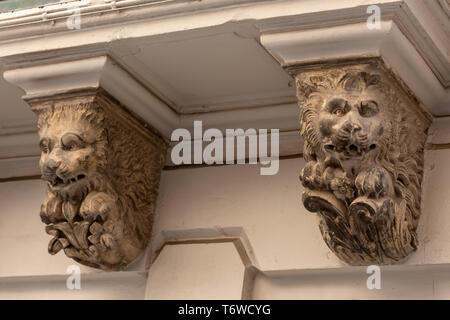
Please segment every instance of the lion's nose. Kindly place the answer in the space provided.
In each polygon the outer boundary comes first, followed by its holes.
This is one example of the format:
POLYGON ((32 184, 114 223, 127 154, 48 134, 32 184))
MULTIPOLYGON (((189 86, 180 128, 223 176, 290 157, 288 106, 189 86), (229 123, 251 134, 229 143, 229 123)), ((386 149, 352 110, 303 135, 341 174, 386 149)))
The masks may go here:
POLYGON ((354 133, 358 131, 361 131, 362 127, 361 126, 358 122, 352 121, 352 119, 349 119, 345 124, 345 130, 350 133, 354 133))
POLYGON ((53 159, 49 159, 46 164, 46 167, 50 170, 54 171, 59 168, 60 162, 53 159))
POLYGON ((352 132, 360 131, 361 129, 361 125, 357 123, 352 123, 352 124, 351 128, 352 132))

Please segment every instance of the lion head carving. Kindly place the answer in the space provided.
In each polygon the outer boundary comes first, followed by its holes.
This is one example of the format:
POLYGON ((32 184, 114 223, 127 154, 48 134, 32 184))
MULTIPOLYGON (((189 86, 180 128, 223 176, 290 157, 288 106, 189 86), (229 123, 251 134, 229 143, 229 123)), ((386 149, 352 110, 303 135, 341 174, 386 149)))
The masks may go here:
POLYGON ((418 110, 408 106, 401 88, 390 86, 386 74, 366 67, 348 67, 302 73, 297 76, 298 97, 301 109, 301 133, 304 138, 304 157, 307 162, 299 177, 306 188, 303 198, 306 209, 321 214, 320 229, 327 244, 341 259, 351 264, 385 264, 401 260, 418 247, 416 231, 420 210, 420 185, 422 177, 423 151, 428 121, 418 110))
POLYGON ((41 103, 33 105, 33 109, 39 114, 38 123, 41 153, 40 166, 43 178, 47 183, 47 198, 41 206, 41 220, 47 225, 46 232, 53 236, 48 249, 50 254, 55 254, 61 250, 69 257, 82 264, 107 270, 117 270, 123 268, 135 259, 145 247, 150 235, 160 171, 163 164, 165 145, 161 140, 142 129, 136 130, 130 124, 123 112, 115 110, 110 99, 102 95, 100 97, 63 100, 56 103, 41 103))

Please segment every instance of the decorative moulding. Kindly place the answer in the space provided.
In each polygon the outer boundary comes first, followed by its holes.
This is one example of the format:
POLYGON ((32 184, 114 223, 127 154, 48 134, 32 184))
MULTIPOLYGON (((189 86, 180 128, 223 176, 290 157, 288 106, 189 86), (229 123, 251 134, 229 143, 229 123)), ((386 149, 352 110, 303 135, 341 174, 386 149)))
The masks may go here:
MULTIPOLYGON (((427 1, 420 7, 404 1, 385 1, 380 4, 383 22, 380 30, 368 30, 366 23, 367 15, 367 1, 331 1, 319 6, 310 1, 266 1, 244 0, 238 3, 223 0, 219 1, 153 3, 149 1, 142 6, 135 6, 133 1, 119 1, 114 9, 105 4, 79 2, 83 19, 82 30, 67 31, 66 20, 68 13, 63 5, 47 6, 27 12, 18 11, 8 15, 0 15, 0 20, 5 27, 0 36, 0 61, 8 70, 4 76, 14 82, 14 73, 24 71, 29 73, 22 80, 33 77, 34 65, 47 70, 43 73, 50 77, 64 69, 70 72, 60 76, 74 81, 65 80, 66 89, 71 90, 70 86, 81 87, 79 82, 103 88, 167 139, 175 128, 182 127, 191 129, 193 119, 202 120, 205 127, 235 127, 234 120, 239 119, 243 127, 255 127, 270 122, 281 131, 297 130, 291 115, 295 109, 290 103, 273 107, 274 111, 280 111, 286 117, 273 121, 272 113, 265 118, 266 112, 257 107, 251 113, 248 108, 236 109, 220 113, 216 112, 179 115, 139 81, 114 59, 114 46, 126 45, 128 37, 149 43, 190 37, 211 35, 230 30, 246 29, 250 20, 258 29, 252 36, 256 37, 261 33, 260 42, 282 65, 310 63, 314 57, 322 61, 360 57, 382 57, 388 66, 401 78, 433 115, 448 115, 450 102, 450 90, 443 87, 441 80, 447 77, 450 64, 448 59, 449 43, 444 41, 449 22, 436 15, 431 19, 421 19, 422 14, 432 14, 436 8, 442 11, 437 0, 427 1), (208 19, 197 19, 202 10, 208 10, 208 19), (41 15, 48 9, 45 21, 41 15), (325 49, 330 47, 334 50, 327 53, 325 49), (289 58, 284 56, 285 52, 292 54, 289 58), (45 43, 40 36, 45 33, 45 43), (77 74, 72 77, 70 69, 77 74), (437 23, 443 28, 434 28, 437 23)), ((40 77, 33 85, 40 85, 46 82, 40 77)))
MULTIPOLYGON (((225 128, 280 128, 280 156, 287 156, 299 153, 298 145, 302 143, 299 135, 293 135, 298 129, 298 110, 295 103, 273 106, 267 106, 229 110, 208 113, 178 114, 151 92, 110 57, 103 55, 99 56, 78 58, 72 56, 61 58, 49 58, 11 66, 4 73, 5 79, 25 91, 23 98, 27 100, 46 99, 52 96, 93 90, 101 88, 121 103, 130 111, 145 122, 144 126, 152 128, 164 139, 168 141, 173 130, 183 128, 193 131, 193 121, 202 121, 204 128, 217 128, 225 132, 225 128)), ((19 170, 14 170, 11 176, 11 159, 18 159, 20 155, 39 156, 39 149, 29 146, 39 139, 34 130, 28 132, 25 139, 21 132, 14 132, 10 130, 6 136, 0 137, 0 146, 14 144, 15 148, 4 148, 0 150, 1 156, 10 159, 6 162, 0 160, 0 178, 7 178, 15 176, 22 176, 19 170)), ((21 163, 27 161, 27 176, 31 172, 38 172, 37 163, 34 158, 21 159, 21 163)), ((166 165, 174 165, 168 157, 166 165)))
POLYGON ((342 260, 352 265, 389 264, 401 261, 418 248, 418 243, 416 231, 420 215, 421 187, 423 172, 423 155, 430 117, 382 63, 378 58, 366 62, 304 67, 290 71, 295 72, 300 110, 301 132, 305 140, 303 153, 306 164, 299 176, 304 187, 303 202, 306 208, 320 216, 320 231, 329 248, 342 260))
POLYGON ((0 159, 0 181, 11 181, 15 180, 19 177, 33 177, 37 179, 40 175, 39 164, 39 154, 34 156, 16 156, 12 158, 6 158, 0 159))
POLYGON ((54 62, 45 61, 39 63, 35 62, 31 65, 4 71, 4 79, 25 90, 25 100, 48 97, 59 94, 95 88, 102 88, 124 105, 131 111, 146 121, 164 137, 169 136, 173 127, 179 123, 178 115, 142 85, 109 57, 105 56, 93 57, 75 60, 54 62))
MULTIPOLYGON (((316 64, 328 64, 338 61, 354 61, 359 59, 376 58, 381 58, 385 63, 409 88, 415 95, 428 109, 433 115, 445 115, 449 114, 450 96, 450 89, 444 87, 437 76, 419 53, 414 45, 405 35, 394 20, 382 21, 380 29, 369 30, 365 21, 357 23, 333 26, 316 29, 304 29, 268 33, 261 35, 261 43, 283 67, 316 64)), ((440 71, 447 77, 450 64, 450 59, 442 61, 440 71)), ((427 52, 434 52, 438 55, 431 47, 427 52)))
POLYGON ((0 135, 0 179, 7 179, 16 177, 33 176, 39 175, 39 169, 38 164, 40 151, 38 145, 39 139, 36 133, 36 130, 34 126, 34 130, 30 132, 14 132, 11 127, 8 134, 0 135))
POLYGON ((187 114, 180 114, 176 112, 163 102, 110 57, 102 55, 102 56, 84 58, 53 62, 49 59, 39 62, 34 62, 8 69, 4 72, 4 76, 7 81, 25 90, 25 99, 40 98, 65 93, 95 88, 102 88, 119 101, 129 110, 141 118, 159 133, 164 139, 169 139, 173 130, 179 128, 193 129, 193 120, 203 121, 204 127, 213 127, 223 130, 227 128, 278 128, 283 132, 298 130, 298 124, 293 118, 298 113, 294 103, 272 106, 267 106, 210 112, 187 114))
MULTIPOLYGON (((280 1, 276 2, 253 0, 231 1, 227 0, 213 1, 167 1, 163 2, 143 1, 126 0, 115 2, 114 7, 110 4, 73 1, 80 8, 83 27, 75 32, 67 32, 66 20, 72 13, 68 8, 72 3, 56 4, 30 10, 21 10, 7 14, 0 14, 0 26, 4 27, 0 39, 0 60, 8 60, 14 56, 23 56, 31 54, 44 54, 48 51, 57 50, 62 53, 66 50, 79 53, 85 52, 93 46, 99 46, 106 50, 110 49, 110 43, 125 40, 129 37, 144 41, 153 38, 169 37, 184 32, 216 32, 226 24, 244 25, 254 20, 262 35, 297 30, 318 30, 332 27, 356 24, 366 22, 368 17, 367 8, 370 4, 365 1, 337 1, 324 3, 319 6, 310 1, 280 1), (45 49, 41 41, 34 36, 46 35, 45 49), (198 15, 208 11, 208 19, 197 19, 198 15), (90 36, 95 29, 95 37, 90 36)), ((414 1, 388 0, 377 4, 380 8, 383 21, 394 21, 413 44, 444 85, 448 86, 449 77, 448 73, 450 64, 448 52, 449 46, 447 36, 450 25, 445 13, 446 4, 445 0, 414 1)))
POLYGON ((321 61, 359 57, 381 57, 392 70, 401 78, 433 115, 448 115, 450 102, 450 91, 442 86, 448 74, 448 60, 449 44, 445 37, 449 22, 441 17, 445 14, 437 0, 425 1, 420 7, 409 1, 383 1, 380 5, 383 21, 381 30, 368 30, 365 23, 368 15, 366 1, 333 1, 318 5, 312 1, 279 1, 275 2, 254 0, 232 1, 195 1, 155 3, 151 1, 143 2, 136 6, 136 1, 119 1, 113 9, 109 4, 79 1, 82 17, 82 30, 67 31, 66 20, 70 13, 67 9, 70 4, 58 4, 0 15, 0 24, 3 28, 0 37, 0 61, 8 70, 4 75, 19 86, 26 87, 26 79, 32 79, 34 71, 42 72, 43 78, 35 78, 31 87, 42 85, 45 92, 45 77, 57 76, 66 80, 53 85, 64 84, 61 91, 71 90, 85 86, 102 87, 113 96, 167 139, 174 128, 182 127, 191 129, 192 119, 202 120, 205 127, 236 127, 235 118, 245 127, 257 127, 269 123, 287 133, 297 129, 294 119, 296 110, 292 103, 275 106, 270 114, 255 107, 251 113, 247 108, 218 112, 179 115, 123 67, 115 61, 115 46, 126 45, 129 38, 149 43, 190 37, 211 35, 226 31, 246 30, 250 20, 253 29, 258 29, 252 34, 256 39, 261 32, 260 42, 283 66, 287 65, 283 55, 285 49, 293 53, 291 64, 311 63, 311 57, 320 57, 321 61), (435 13, 435 9, 441 10, 441 15, 434 15, 432 20, 420 17, 435 13), (15 72, 27 72, 19 81, 14 80, 15 72), (325 47, 333 47, 338 56, 324 52, 325 47), (209 19, 197 19, 202 12, 207 10, 209 19), (273 120, 273 114, 278 111, 284 116, 273 120), (301 48, 300 57, 294 49, 301 48), (44 34, 47 41, 41 41, 44 34))
POLYGON ((394 18, 394 21, 400 30, 414 46, 418 52, 445 88, 450 89, 450 42, 448 41, 450 32, 450 21, 449 17, 439 4, 437 0, 433 1, 410 1, 404 6, 398 12, 394 18))

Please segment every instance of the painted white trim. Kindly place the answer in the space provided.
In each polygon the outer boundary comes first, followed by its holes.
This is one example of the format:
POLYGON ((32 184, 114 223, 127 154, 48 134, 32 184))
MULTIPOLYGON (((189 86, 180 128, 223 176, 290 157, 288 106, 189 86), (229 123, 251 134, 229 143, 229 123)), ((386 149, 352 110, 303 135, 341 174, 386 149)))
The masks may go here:
POLYGON ((33 176, 40 175, 39 162, 40 156, 31 156, 29 157, 16 157, 12 158, 0 159, 0 178, 9 178, 29 176, 33 176))
MULTIPOLYGON (((442 19, 444 10, 433 19, 425 18, 440 8, 436 0, 431 0, 419 6, 417 0, 380 0, 375 2, 382 8, 383 21, 381 30, 368 30, 365 25, 367 5, 373 4, 373 0, 343 0, 339 1, 293 0, 270 1, 250 0, 159 1, 139 1, 130 0, 116 1, 115 9, 101 1, 77 1, 80 5, 83 19, 81 30, 68 31, 64 21, 68 15, 67 4, 57 4, 0 15, 0 62, 6 66, 5 79, 26 90, 26 97, 41 96, 77 89, 102 87, 156 129, 168 140, 174 128, 183 127, 191 129, 194 120, 203 120, 204 127, 229 128, 279 128, 281 132, 296 132, 299 128, 297 106, 286 99, 286 104, 255 107, 240 104, 238 109, 211 112, 177 113, 139 80, 108 56, 113 41, 135 38, 145 41, 169 41, 175 37, 183 37, 194 30, 198 35, 213 34, 231 25, 237 28, 250 24, 255 25, 261 34, 260 43, 284 66, 293 63, 342 58, 381 57, 434 115, 450 114, 450 92, 441 83, 446 84, 448 79, 450 44, 445 36, 449 22, 442 19)), ((281 155, 296 154, 292 151, 280 151, 281 155)), ((292 136, 291 147, 298 144, 292 136)))
MULTIPOLYGON (((296 156, 301 157, 303 152, 303 139, 300 134, 299 130, 293 130, 291 131, 287 131, 279 132, 279 156, 281 157, 296 156)), ((171 156, 172 148, 180 142, 174 141, 170 141, 169 147, 167 151, 165 165, 168 167, 176 167, 178 166, 172 163, 171 156)), ((226 154, 225 149, 226 143, 225 139, 219 139, 224 147, 223 158, 222 160, 223 164, 226 164, 226 154)), ((191 141, 183 142, 191 145, 191 159, 195 159, 193 154, 194 150, 193 146, 194 140, 189 140, 191 141)), ((236 150, 236 142, 234 145, 234 163, 236 164, 239 159, 238 154, 236 150)), ((248 164, 248 147, 246 147, 246 151, 243 160, 248 164)), ((204 150, 205 146, 211 142, 202 142, 202 150, 204 150)), ((270 141, 270 131, 269 129, 267 136, 268 141, 270 141)), ((223 132, 224 137, 226 132, 223 132)), ((270 153, 270 146, 268 151, 270 153)), ((237 129, 238 127, 234 127, 237 129)))
POLYGON ((44 64, 4 71, 4 78, 9 82, 18 86, 26 92, 24 98, 40 97, 54 94, 63 93, 72 90, 78 90, 84 88, 93 88, 98 87, 103 69, 107 60, 106 56, 102 56, 79 60, 44 64))
POLYGON ((36 131, 36 127, 37 125, 36 121, 31 121, 27 120, 29 121, 19 121, 13 122, 15 121, 9 121, 6 123, 2 123, 0 126, 0 137, 6 135, 10 135, 27 133, 31 133, 36 131))
MULTIPOLYGON (((392 37, 399 37, 392 32, 394 23, 412 44, 422 58, 417 64, 423 64, 422 59, 432 72, 428 78, 435 77, 446 87, 450 78, 450 44, 447 33, 450 28, 450 23, 441 9, 441 15, 433 15, 440 7, 437 0, 429 0, 426 4, 416 0, 394 1, 378 1, 377 5, 381 6, 383 22, 381 30, 370 30, 364 26, 367 18, 366 8, 372 2, 363 0, 324 2, 319 6, 313 1, 280 1, 276 3, 264 1, 230 1, 224 0, 212 2, 207 0, 197 3, 187 1, 152 2, 144 3, 136 12, 134 7, 124 5, 130 1, 124 0, 122 8, 127 14, 117 15, 117 11, 108 12, 111 16, 102 12, 101 19, 95 15, 86 15, 82 30, 72 32, 54 27, 45 29, 46 41, 42 42, 41 37, 30 37, 36 28, 18 23, 12 25, 28 35, 12 34, 14 40, 7 38, 10 32, 5 29, 0 34, 0 60, 6 65, 21 61, 36 61, 45 58, 57 59, 61 55, 72 54, 74 59, 88 55, 90 50, 107 52, 111 41, 126 39, 130 37, 146 39, 157 36, 170 39, 176 31, 204 30, 200 33, 213 33, 228 23, 247 23, 252 20, 262 33, 261 42, 275 58, 284 64, 291 62, 345 57, 378 56, 392 37), (170 6, 186 6, 181 12, 177 11, 170 6), (155 20, 155 11, 162 14, 155 20), (92 29, 88 22, 95 24, 96 28, 92 29)), ((448 104, 448 95, 445 91, 435 88, 434 97, 422 99, 425 105, 436 115, 442 115, 447 113, 436 109, 448 104)), ((236 101, 236 107, 246 107, 241 101, 236 101)), ((406 52, 396 53, 408 56, 406 52)), ((96 7, 92 4, 93 13, 96 7)), ((394 71, 396 66, 392 64, 394 71)))
POLYGON ((401 7, 394 18, 396 25, 416 49, 440 81, 446 88, 450 88, 450 19, 438 4, 438 1, 420 1, 414 0, 407 2, 407 5, 401 7))
POLYGON ((37 133, 36 132, 14 134, 10 135, 0 135, 0 159, 29 156, 40 156, 39 143, 39 139, 37 133))
POLYGON ((155 261, 165 245, 169 244, 170 245, 182 244, 188 242, 202 242, 206 243, 211 242, 222 242, 237 241, 244 251, 240 253, 246 255, 242 263, 246 266, 251 266, 258 267, 259 265, 250 242, 244 228, 240 227, 225 227, 215 226, 211 228, 185 229, 175 230, 164 230, 157 234, 147 248, 147 259, 146 266, 149 267, 155 261))
MULTIPOLYGON (((115 7, 101 1, 87 1, 83 0, 45 6, 41 8, 22 10, 12 13, 0 14, 0 60, 10 63, 14 56, 56 50, 69 49, 80 52, 91 46, 108 48, 111 41, 133 38, 144 38, 167 35, 177 32, 208 28, 213 29, 228 23, 245 23, 253 20, 262 33, 285 31, 289 29, 319 31, 323 28, 336 27, 344 25, 351 26, 365 21, 368 16, 365 9, 375 1, 361 0, 321 1, 320 5, 315 1, 292 1, 238 0, 213 0, 196 1, 182 0, 142 1, 128 0, 116 1, 115 7), (65 19, 72 13, 66 9, 79 4, 82 16, 82 30, 72 31, 67 29, 65 19), (41 34, 46 34, 46 41, 42 43, 41 34), (58 13, 63 19, 58 16, 53 17, 54 12, 58 13)), ((386 21, 394 21, 419 53, 445 87, 450 86, 450 44, 448 37, 450 22, 446 16, 445 9, 439 4, 439 0, 380 0, 375 2, 382 9, 382 18, 386 21)), ((365 40, 367 29, 358 36, 353 31, 347 36, 365 40)), ((365 41, 361 46, 371 46, 365 41)))
POLYGON ((328 60, 347 59, 379 56, 379 49, 383 41, 390 32, 392 25, 392 21, 383 21, 380 30, 369 30, 365 22, 361 22, 353 24, 325 27, 325 28, 300 30, 265 34, 261 35, 261 43, 275 58, 283 67, 298 64, 302 64, 315 63, 328 60))
POLYGON ((145 120, 165 137, 169 136, 172 130, 179 122, 179 116, 162 102, 134 78, 106 56, 101 56, 84 59, 40 65, 8 70, 4 72, 4 79, 26 91, 23 99, 32 99, 76 90, 98 88, 102 87, 104 89, 134 112, 145 120))
POLYGON ((446 145, 450 144, 450 117, 444 117, 440 118, 435 118, 429 130, 428 138, 427 142, 431 144, 440 145, 446 145))
MULTIPOLYGON (((0 135, 0 179, 15 177, 40 175, 39 165, 40 151, 38 145, 39 138, 37 132, 8 135, 0 135)), ((299 130, 292 130, 290 131, 283 131, 279 133, 279 153, 280 157, 292 156, 301 154, 303 149, 303 139, 299 133, 299 130)), ((171 149, 177 142, 170 142, 170 146, 167 152, 166 161, 165 165, 171 167, 175 166, 170 159, 171 149)), ((235 158, 237 158, 237 152, 234 152, 235 158)), ((206 145, 210 142, 204 142, 203 145, 206 145)), ((245 129, 249 126, 241 126, 245 129)))
MULTIPOLYGON (((280 156, 287 156, 301 153, 302 140, 299 132, 299 110, 296 103, 236 109, 213 112, 204 112, 188 114, 178 114, 154 95, 135 78, 127 72, 112 59, 106 56, 99 56, 76 60, 43 64, 4 71, 4 78, 9 82, 19 87, 25 91, 24 99, 38 98, 76 90, 102 88, 140 117, 169 141, 172 131, 178 128, 185 128, 193 132, 194 121, 202 121, 204 130, 208 128, 216 128, 225 133, 225 129, 233 129, 240 128, 244 129, 253 128, 280 129, 280 156)), ((0 136, 0 158, 8 158, 7 162, 0 162, 0 168, 5 167, 6 171, 0 171, 0 178, 8 177, 8 171, 12 164, 12 160, 25 155, 39 157, 38 139, 37 134, 34 130, 30 133, 17 132, 13 134, 0 136)), ((166 164, 171 166, 170 152, 166 164)), ((31 161, 27 165, 32 168, 36 164, 31 161)), ((28 175, 29 169, 25 171, 28 175)))
POLYGON ((431 114, 435 116, 442 116, 450 114, 450 88, 444 88, 439 80, 419 54, 411 43, 397 27, 394 23, 388 37, 384 40, 380 49, 380 55, 387 64, 404 82, 431 114))
POLYGON ((299 128, 297 104, 292 104, 246 108, 206 113, 178 114, 169 107, 114 61, 106 56, 101 56, 72 61, 52 63, 7 70, 3 73, 5 80, 19 87, 25 91, 25 99, 37 98, 82 89, 103 88, 130 110, 139 116, 159 132, 167 140, 173 130, 180 127, 191 129, 195 120, 202 120, 205 127, 212 127, 221 129, 241 127, 246 128, 252 127, 257 128, 277 128, 284 131, 293 130, 299 128))
POLYGON ((314 63, 330 60, 349 59, 354 59, 366 57, 381 57, 394 72, 407 84, 410 89, 433 115, 443 115, 450 114, 450 90, 443 87, 439 80, 415 48, 393 21, 382 21, 380 30, 369 30, 364 22, 357 23, 350 25, 334 26, 311 30, 302 30, 263 34, 261 38, 261 43, 274 57, 282 66, 286 67, 290 65, 314 63))
POLYGON ((107 91, 130 110, 134 112, 162 134, 164 137, 168 137, 174 129, 178 127, 180 120, 179 115, 146 88, 127 72, 119 66, 112 60, 108 58, 105 65, 103 74, 98 85, 107 91))
MULTIPOLYGON (((381 18, 386 22, 395 22, 402 32, 414 46, 445 87, 450 87, 450 43, 449 39, 450 21, 445 15, 445 11, 440 7, 437 0, 407 0, 388 3, 375 3, 381 8, 381 18)), ((368 15, 366 11, 367 6, 355 6, 357 7, 337 10, 330 12, 312 13, 296 16, 261 21, 259 28, 263 34, 304 30, 308 31, 313 29, 320 33, 322 28, 328 28, 342 26, 354 26, 360 23, 366 23, 368 15)), ((366 36, 375 41, 378 35, 368 35, 368 29, 360 29, 358 30, 359 36, 354 34, 357 30, 347 35, 357 37, 359 41, 364 41, 358 47, 368 46, 366 36)), ((333 44, 343 39, 342 30, 337 27, 336 32, 337 39, 331 39, 333 44)), ((353 45, 347 50, 357 49, 353 45)), ((383 32, 383 26, 381 30, 371 30, 378 32, 383 32)))
MULTIPOLYGON (((168 35, 172 33, 199 30, 206 28, 215 28, 228 24, 248 23, 249 21, 269 23, 280 19, 291 21, 295 18, 300 19, 308 15, 313 15, 312 23, 317 26, 327 21, 331 24, 342 24, 341 16, 335 13, 347 10, 353 14, 355 10, 361 13, 374 0, 355 0, 323 1, 319 3, 315 0, 283 0, 279 1, 263 0, 216 0, 184 1, 169 2, 158 5, 150 3, 146 5, 125 7, 121 9, 113 9, 105 11, 94 11, 87 14, 82 14, 81 30, 67 30, 66 19, 69 14, 59 19, 54 19, 38 20, 32 23, 24 23, 20 21, 11 21, 8 26, 0 29, 0 57, 6 57, 34 53, 47 50, 58 50, 97 44, 103 44, 107 47, 108 42, 130 38, 144 38, 168 35), (42 42, 39 37, 46 34, 46 41, 42 42)), ((396 7, 404 1, 397 0, 377 0, 376 4, 396 7)), ((36 12, 34 16, 41 17, 42 13, 36 12)), ((0 24, 3 19, 0 14, 0 24)))
POLYGON ((0 130, 0 179, 27 176, 31 176, 40 175, 39 162, 40 155, 39 144, 39 139, 34 123, 32 129, 28 126, 12 127, 7 130, 0 130))

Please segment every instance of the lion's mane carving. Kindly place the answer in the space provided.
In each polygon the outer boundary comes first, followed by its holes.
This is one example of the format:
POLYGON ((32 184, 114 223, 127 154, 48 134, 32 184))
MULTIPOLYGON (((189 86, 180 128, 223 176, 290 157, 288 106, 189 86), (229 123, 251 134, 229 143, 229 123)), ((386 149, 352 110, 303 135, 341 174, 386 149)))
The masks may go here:
POLYGON ((46 232, 53 236, 48 249, 50 254, 55 254, 61 250, 69 257, 85 265, 106 270, 121 270, 136 258, 146 246, 150 235, 160 173, 164 161, 165 145, 160 139, 142 128, 138 130, 129 123, 135 123, 125 116, 124 111, 117 113, 117 106, 107 97, 101 95, 94 98, 67 99, 54 103, 33 104, 33 109, 38 115, 38 124, 42 154, 40 162, 42 177, 47 183, 48 198, 42 203, 40 216, 43 222, 47 224, 46 232))
POLYGON ((321 217, 320 228, 323 237, 329 247, 339 258, 352 265, 387 264, 402 260, 418 247, 416 230, 420 213, 420 186, 422 178, 423 152, 428 122, 415 106, 408 106, 399 88, 391 86, 381 73, 356 67, 346 67, 337 69, 308 72, 297 75, 297 90, 301 112, 301 133, 304 138, 304 158, 307 162, 299 177, 306 190, 303 195, 303 203, 308 210, 319 213, 321 217))

